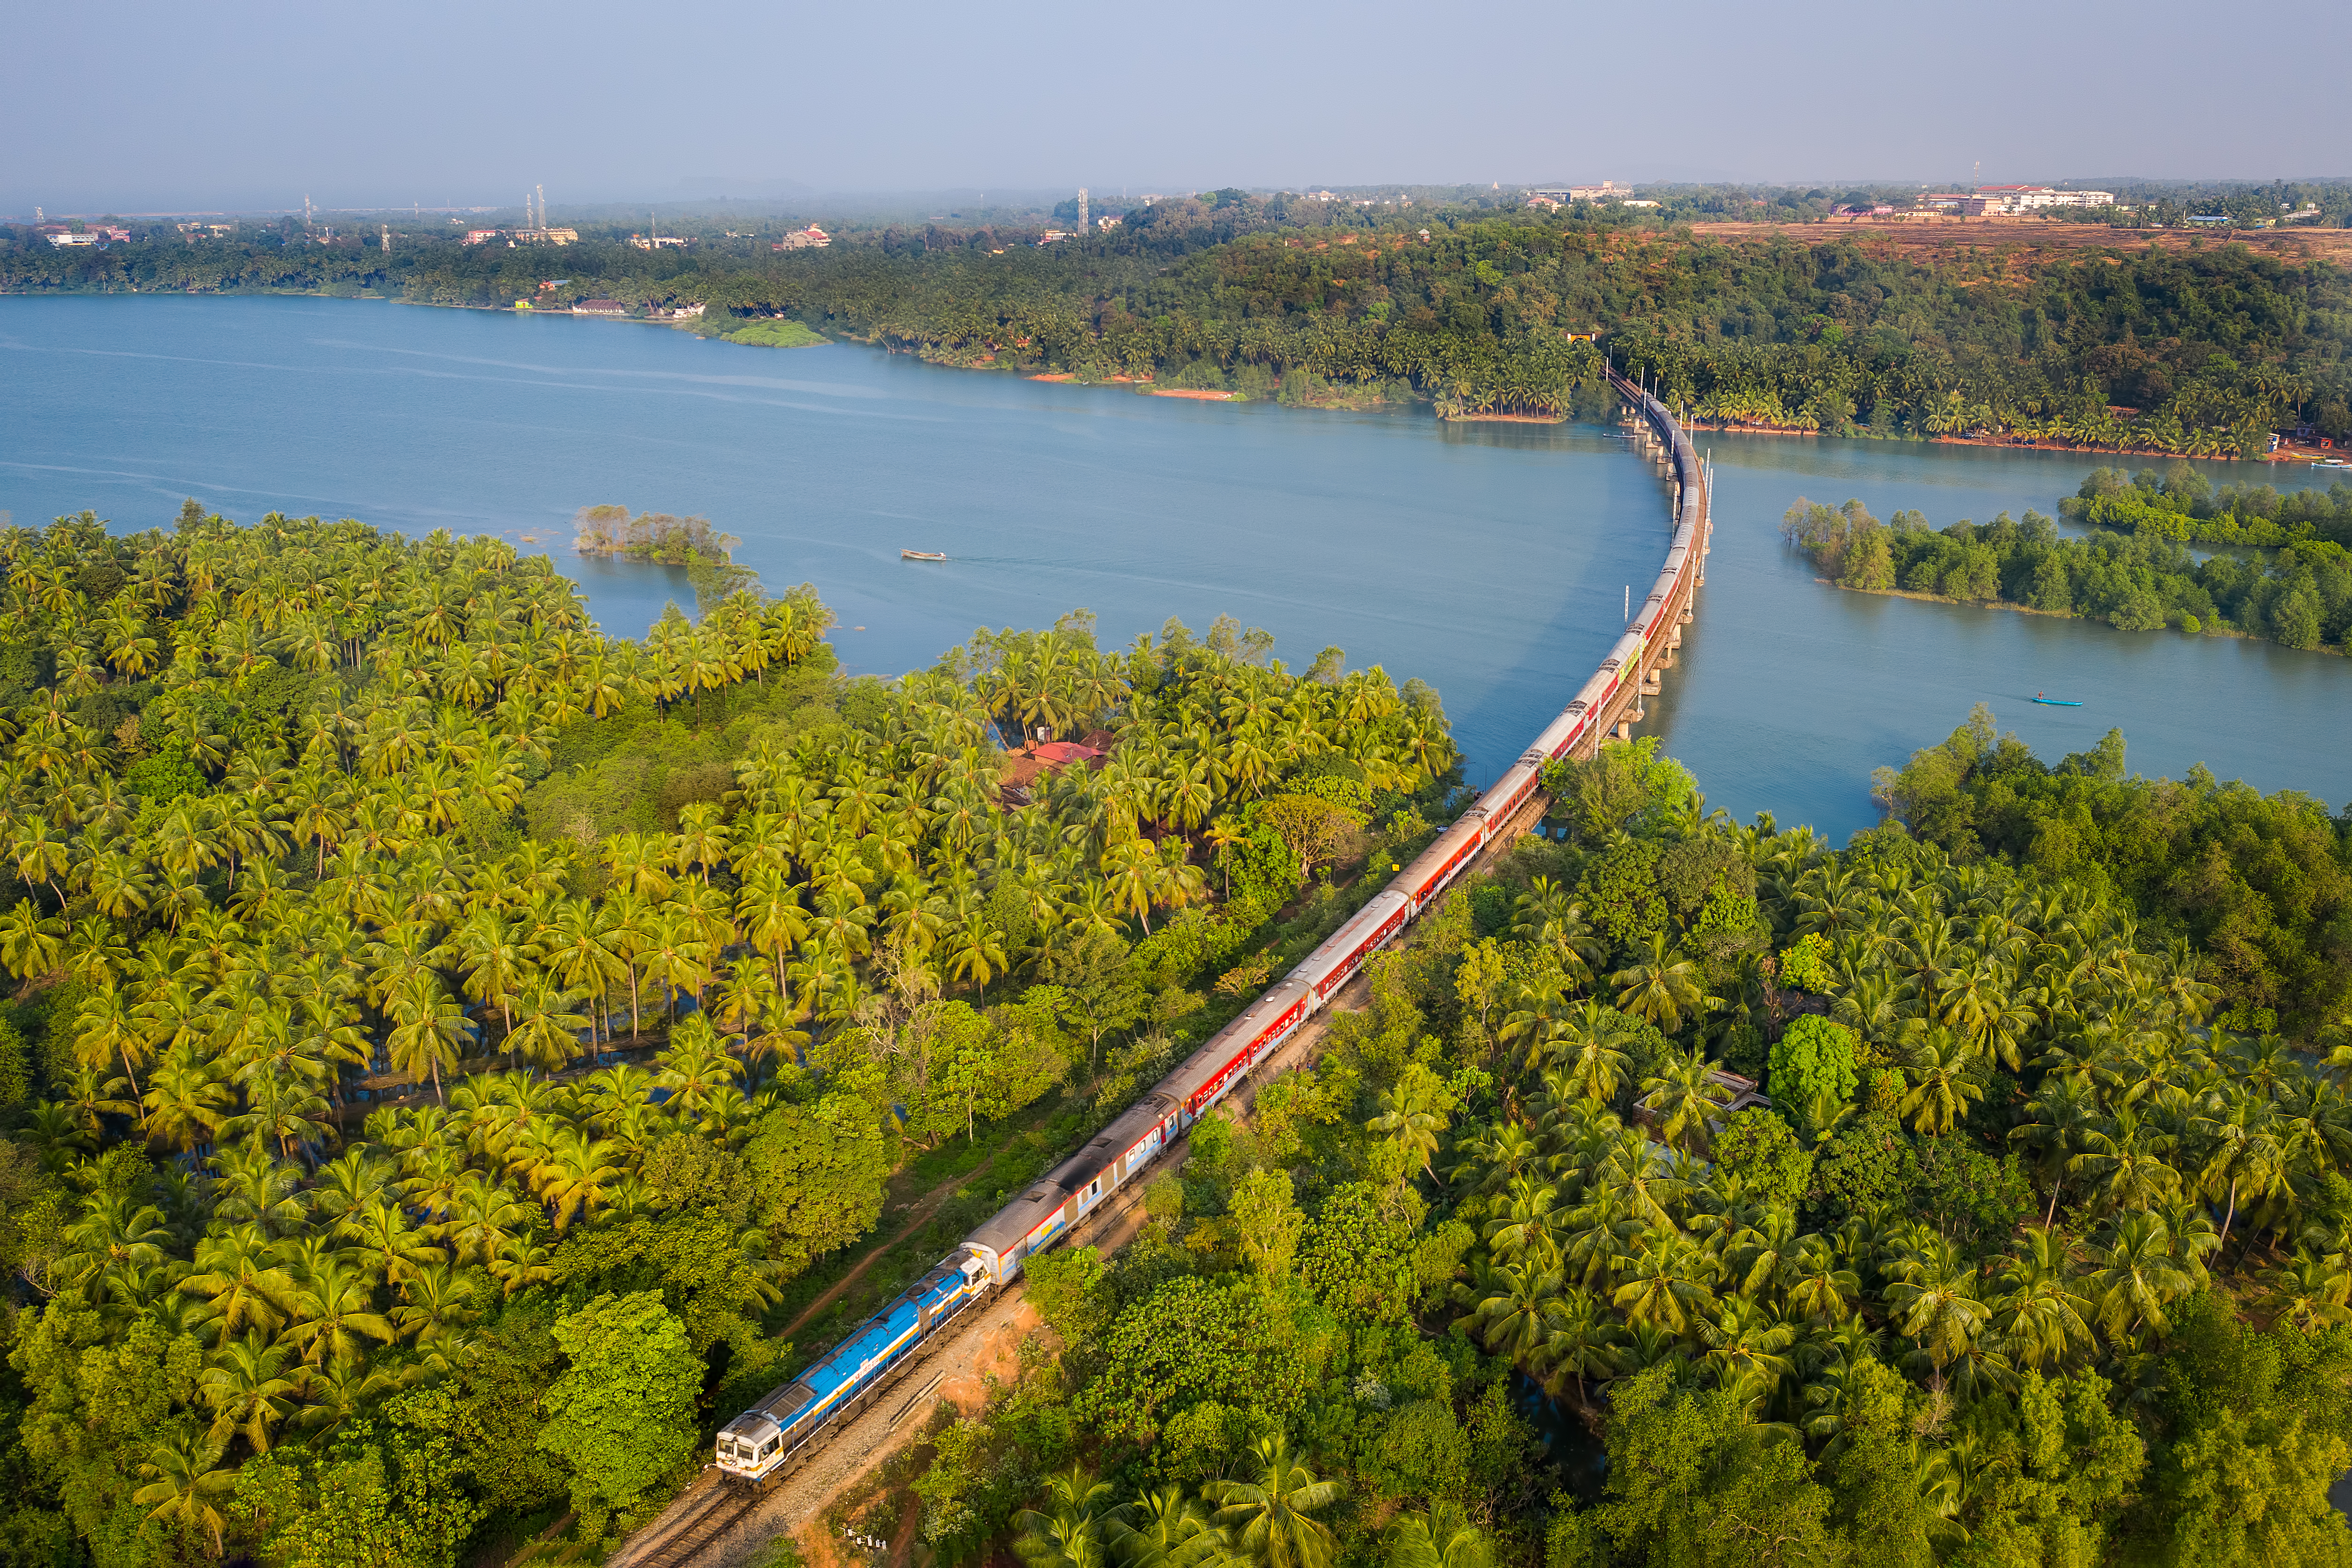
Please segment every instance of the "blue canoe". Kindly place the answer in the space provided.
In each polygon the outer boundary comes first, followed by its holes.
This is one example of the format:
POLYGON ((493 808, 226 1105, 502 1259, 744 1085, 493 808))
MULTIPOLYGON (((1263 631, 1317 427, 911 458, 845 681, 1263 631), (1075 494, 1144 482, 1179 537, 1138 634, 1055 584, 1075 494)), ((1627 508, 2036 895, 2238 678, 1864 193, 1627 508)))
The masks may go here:
POLYGON ((2052 700, 2038 696, 2031 701, 2040 705, 2078 707, 2083 706, 2081 701, 2063 700, 2052 700))

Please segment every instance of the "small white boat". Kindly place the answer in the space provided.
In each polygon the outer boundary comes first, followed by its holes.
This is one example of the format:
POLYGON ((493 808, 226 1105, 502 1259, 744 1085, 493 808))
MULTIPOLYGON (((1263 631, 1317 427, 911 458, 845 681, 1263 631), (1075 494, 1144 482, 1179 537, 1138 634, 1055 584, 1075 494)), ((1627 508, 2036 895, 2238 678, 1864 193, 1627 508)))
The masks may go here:
POLYGON ((932 562, 945 562, 950 558, 943 552, 919 551, 909 549, 901 549, 902 559, 932 562))

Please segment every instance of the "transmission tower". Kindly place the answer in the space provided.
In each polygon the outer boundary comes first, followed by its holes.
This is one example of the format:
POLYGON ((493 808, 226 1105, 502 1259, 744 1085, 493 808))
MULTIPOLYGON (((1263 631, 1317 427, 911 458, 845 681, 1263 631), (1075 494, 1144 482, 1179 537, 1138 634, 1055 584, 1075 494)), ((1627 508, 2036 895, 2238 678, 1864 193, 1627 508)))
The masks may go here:
POLYGON ((1082 235, 1087 231, 1089 226, 1089 202, 1088 192, 1086 187, 1080 187, 1078 194, 1078 227, 1082 235))

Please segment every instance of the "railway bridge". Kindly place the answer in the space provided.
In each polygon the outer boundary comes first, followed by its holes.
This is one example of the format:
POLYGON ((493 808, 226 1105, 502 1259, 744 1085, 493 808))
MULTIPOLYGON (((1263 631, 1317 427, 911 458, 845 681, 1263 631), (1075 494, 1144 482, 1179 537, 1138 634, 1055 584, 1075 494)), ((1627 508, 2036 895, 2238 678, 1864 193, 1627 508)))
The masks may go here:
POLYGON ((1621 677, 1608 683, 1593 722, 1584 726, 1570 753, 1589 760, 1609 739, 1627 740, 1646 716, 1644 700, 1661 693, 1664 671, 1674 667, 1682 646, 1684 627, 1694 622, 1696 590, 1705 583, 1706 558, 1711 547, 1711 472, 1665 405, 1612 368, 1607 372, 1612 385, 1625 401, 1636 447, 1660 469, 1672 489, 1674 533, 1666 563, 1646 598, 1630 607, 1626 634, 1633 645, 1622 642, 1601 665, 1601 674, 1621 677), (1688 569, 1684 569, 1679 551, 1688 552, 1688 569))

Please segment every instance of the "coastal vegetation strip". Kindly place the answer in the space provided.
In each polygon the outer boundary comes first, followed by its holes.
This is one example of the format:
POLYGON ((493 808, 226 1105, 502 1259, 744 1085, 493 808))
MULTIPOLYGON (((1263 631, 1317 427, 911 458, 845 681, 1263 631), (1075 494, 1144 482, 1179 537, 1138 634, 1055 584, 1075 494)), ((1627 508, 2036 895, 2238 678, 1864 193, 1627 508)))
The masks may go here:
MULTIPOLYGON (((1301 371, 1334 386, 1399 385, 1446 414, 1596 414, 1608 399, 1596 374, 1601 352, 1696 421, 1750 428, 1982 439, 2187 456, 2263 457, 2275 432, 2352 439, 2352 374, 2342 328, 2351 276, 2331 264, 2221 244, 2182 250, 2097 227, 2098 248, 1895 249, 1847 231, 1789 230, 1754 244, 1643 226, 1580 205, 1555 216, 1459 208, 1348 220, 1230 192, 1141 208, 1108 237, 1007 249, 976 228, 842 236, 823 250, 648 252, 589 241, 567 248, 565 291, 665 310, 703 308, 681 325, 712 335, 789 333, 782 321, 961 364, 1248 393, 1301 371)), ((429 243, 383 252, 219 242, 193 247, 0 254, 0 285, 11 289, 376 288, 422 303, 496 303, 538 289, 543 259, 523 250, 429 243)))

